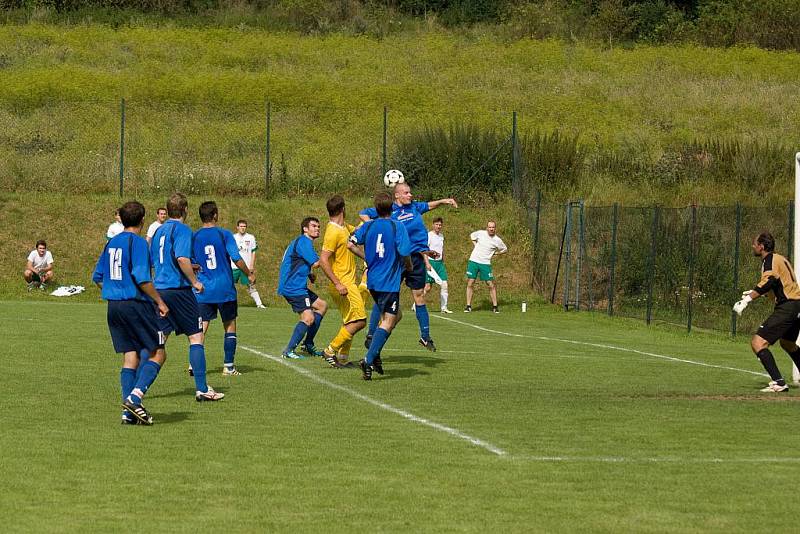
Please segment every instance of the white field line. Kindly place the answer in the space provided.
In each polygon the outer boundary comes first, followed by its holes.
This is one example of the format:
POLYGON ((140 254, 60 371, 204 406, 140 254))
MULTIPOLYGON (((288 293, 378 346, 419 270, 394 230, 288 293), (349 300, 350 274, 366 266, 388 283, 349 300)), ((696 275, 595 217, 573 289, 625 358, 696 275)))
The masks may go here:
POLYGON ((374 399, 347 387, 329 381, 304 368, 288 362, 281 358, 240 344, 239 348, 280 364, 322 385, 342 392, 362 401, 366 402, 383 410, 393 413, 413 422, 421 424, 465 441, 482 448, 499 456, 506 456, 506 451, 485 441, 468 435, 456 429, 415 415, 411 413, 374 399))
POLYGON ((667 464, 671 463, 676 464, 743 464, 776 463, 800 463, 800 457, 765 457, 743 458, 694 458, 672 457, 644 457, 640 458, 630 457, 598 456, 544 456, 510 455, 508 460, 517 460, 525 462, 560 463, 612 463, 667 464))
POLYGON ((439 319, 452 322, 486 332, 512 337, 525 338, 593 347, 631 353, 669 361, 690 364, 710 368, 720 369, 749 374, 768 378, 768 374, 740 368, 718 365, 664 355, 623 347, 605 344, 587 342, 542 336, 538 336, 510 333, 491 329, 450 318, 433 315, 432 316, 439 319))

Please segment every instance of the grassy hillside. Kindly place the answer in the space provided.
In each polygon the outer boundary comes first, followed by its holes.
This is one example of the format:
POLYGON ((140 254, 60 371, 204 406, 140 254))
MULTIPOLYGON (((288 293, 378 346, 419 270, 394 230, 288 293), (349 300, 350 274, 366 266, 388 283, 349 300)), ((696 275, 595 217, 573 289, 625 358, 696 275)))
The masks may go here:
MULTIPOLYGON (((579 135, 581 144, 595 153, 610 151, 655 162, 673 144, 698 139, 757 141, 799 147, 800 87, 796 82, 800 54, 745 48, 722 50, 690 46, 599 49, 553 41, 505 41, 475 32, 463 36, 438 30, 405 33, 385 39, 336 35, 310 37, 245 29, 112 28, 90 24, 73 27, 34 24, 0 27, 0 189, 104 193, 115 190, 119 163, 119 98, 127 98, 126 171, 130 191, 152 193, 177 187, 189 191, 247 192, 261 187, 264 181, 265 101, 272 102, 272 175, 282 193, 335 190, 344 186, 365 192, 380 168, 383 105, 389 106, 390 165, 393 144, 403 130, 459 120, 510 130, 512 109, 519 111, 520 133, 557 130, 579 135)), ((613 177, 598 184, 582 183, 581 194, 602 201, 635 201, 651 191, 651 183, 616 186, 613 177)), ((688 183, 677 189, 682 198, 702 197, 714 191, 706 184, 688 183)), ((748 194, 734 185, 724 189, 727 200, 748 194)), ((790 193, 779 175, 775 180, 777 191, 790 193)))
MULTIPOLYGON (((98 195, 80 198, 64 195, 37 195, 0 194, 0 297, 11 299, 56 299, 38 292, 28 294, 21 276, 27 254, 33 249, 36 239, 46 239, 53 254, 58 284, 75 284, 87 287, 86 294, 69 299, 95 301, 99 298, 99 291, 91 282, 91 273, 104 244, 107 226, 113 219, 113 211, 120 203, 118 197, 98 195)), ((502 303, 516 303, 528 297, 530 241, 511 201, 502 201, 490 210, 439 208, 425 216, 427 224, 437 215, 444 217, 446 242, 445 255, 451 281, 453 307, 463 306, 465 284, 463 277, 468 256, 472 248, 468 235, 472 230, 484 228, 488 217, 496 218, 499 233, 510 247, 509 255, 497 259, 495 269, 502 303)), ((280 260, 287 244, 299 231, 299 223, 305 216, 312 215, 326 222, 325 198, 268 201, 237 197, 216 197, 221 216, 220 225, 232 229, 239 218, 247 218, 250 232, 259 240, 257 267, 260 292, 268 303, 284 305, 284 301, 275 295, 280 260)), ((348 199, 348 220, 356 223, 358 210, 371 204, 367 198, 348 199)), ((199 227, 198 205, 209 198, 191 197, 188 225, 199 227)), ((165 201, 151 197, 140 199, 148 209, 147 225, 154 219, 155 209, 165 201)), ((476 290, 476 305, 488 304, 488 292, 482 288, 476 290)), ((316 287, 323 299, 327 293, 327 283, 321 273, 316 287)), ((253 303, 243 290, 241 304, 249 306, 253 303)), ((438 296, 430 300, 438 311, 438 296)), ((319 251, 321 239, 315 242, 319 251)))

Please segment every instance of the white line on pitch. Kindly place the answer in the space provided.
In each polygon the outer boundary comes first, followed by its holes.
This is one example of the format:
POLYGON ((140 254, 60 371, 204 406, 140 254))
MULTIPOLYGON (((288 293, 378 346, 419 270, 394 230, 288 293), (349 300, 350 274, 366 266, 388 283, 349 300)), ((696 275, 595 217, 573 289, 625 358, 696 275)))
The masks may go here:
POLYGON ((505 336, 534 339, 557 342, 607 349, 638 354, 665 360, 689 364, 706 367, 726 370, 766 377, 768 374, 739 368, 712 364, 674 357, 622 347, 612 345, 579 341, 566 339, 510 333, 491 329, 450 318, 433 315, 432 316, 442 320, 449 321, 483 331, 505 336))
POLYGON ((800 457, 774 457, 752 458, 712 458, 648 457, 639 458, 631 457, 598 456, 594 457, 590 456, 538 456, 512 455, 508 459, 532 462, 555 463, 652 463, 697 464, 719 464, 740 463, 744 464, 751 463, 800 463, 800 457))
POLYGON ((371 398, 347 387, 325 380, 314 373, 304 368, 288 362, 279 357, 265 353, 250 347, 239 345, 240 348, 267 359, 283 365, 296 372, 320 384, 345 393, 351 396, 409 420, 429 427, 466 441, 474 445, 485 449, 499 456, 504 456, 508 453, 502 449, 480 439, 468 435, 456 429, 415 415, 390 405, 371 398))

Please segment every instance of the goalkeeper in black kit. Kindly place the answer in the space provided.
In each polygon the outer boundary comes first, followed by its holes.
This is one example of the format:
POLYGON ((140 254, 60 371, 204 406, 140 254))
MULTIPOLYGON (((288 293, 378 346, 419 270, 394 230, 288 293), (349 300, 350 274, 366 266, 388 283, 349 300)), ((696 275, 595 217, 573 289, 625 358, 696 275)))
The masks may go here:
POLYGON ((742 298, 732 308, 739 316, 752 300, 771 292, 774 296, 775 306, 772 314, 761 324, 751 340, 751 347, 771 378, 769 384, 760 391, 770 393, 788 392, 788 387, 777 366, 769 347, 779 340, 782 347, 800 369, 800 348, 796 343, 800 329, 800 288, 797 283, 792 266, 786 258, 774 252, 775 240, 770 233, 764 232, 757 236, 752 244, 753 253, 762 259, 761 278, 754 288, 743 293, 742 298))

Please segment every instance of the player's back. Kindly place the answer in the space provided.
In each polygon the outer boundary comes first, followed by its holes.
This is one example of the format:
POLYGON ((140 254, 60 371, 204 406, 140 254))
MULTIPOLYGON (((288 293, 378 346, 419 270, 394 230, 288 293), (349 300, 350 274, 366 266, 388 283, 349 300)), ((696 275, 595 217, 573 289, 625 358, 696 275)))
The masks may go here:
POLYGON ((380 218, 366 222, 355 234, 357 244, 363 244, 365 256, 369 271, 368 282, 368 288, 372 290, 390 292, 399 291, 401 274, 403 269, 403 257, 409 255, 411 246, 408 238, 408 234, 403 225, 391 219, 380 218))
POLYGON ((204 292, 196 294, 198 302, 211 303, 222 303, 236 300, 236 293, 233 281, 231 262, 240 259, 237 246, 232 234, 227 230, 217 227, 206 227, 196 231, 193 237, 192 251, 194 262, 200 265, 200 269, 197 274, 198 279, 204 286, 204 292))
POLYGON ((182 274, 176 258, 183 257, 191 259, 192 255, 191 246, 192 232, 190 227, 175 219, 169 219, 157 230, 151 242, 150 254, 154 269, 154 285, 156 289, 190 288, 189 280, 182 274))
POLYGON ((150 300, 139 288, 139 284, 150 281, 150 262, 147 244, 143 238, 131 232, 122 232, 109 240, 98 260, 93 276, 93 281, 103 283, 102 294, 103 299, 111 301, 134 300, 150 300))
POLYGON ((331 267, 335 275, 345 285, 355 284, 356 272, 356 264, 354 254, 347 248, 347 244, 354 229, 352 225, 346 224, 342 226, 330 221, 326 228, 322 248, 332 253, 331 260, 331 267))

